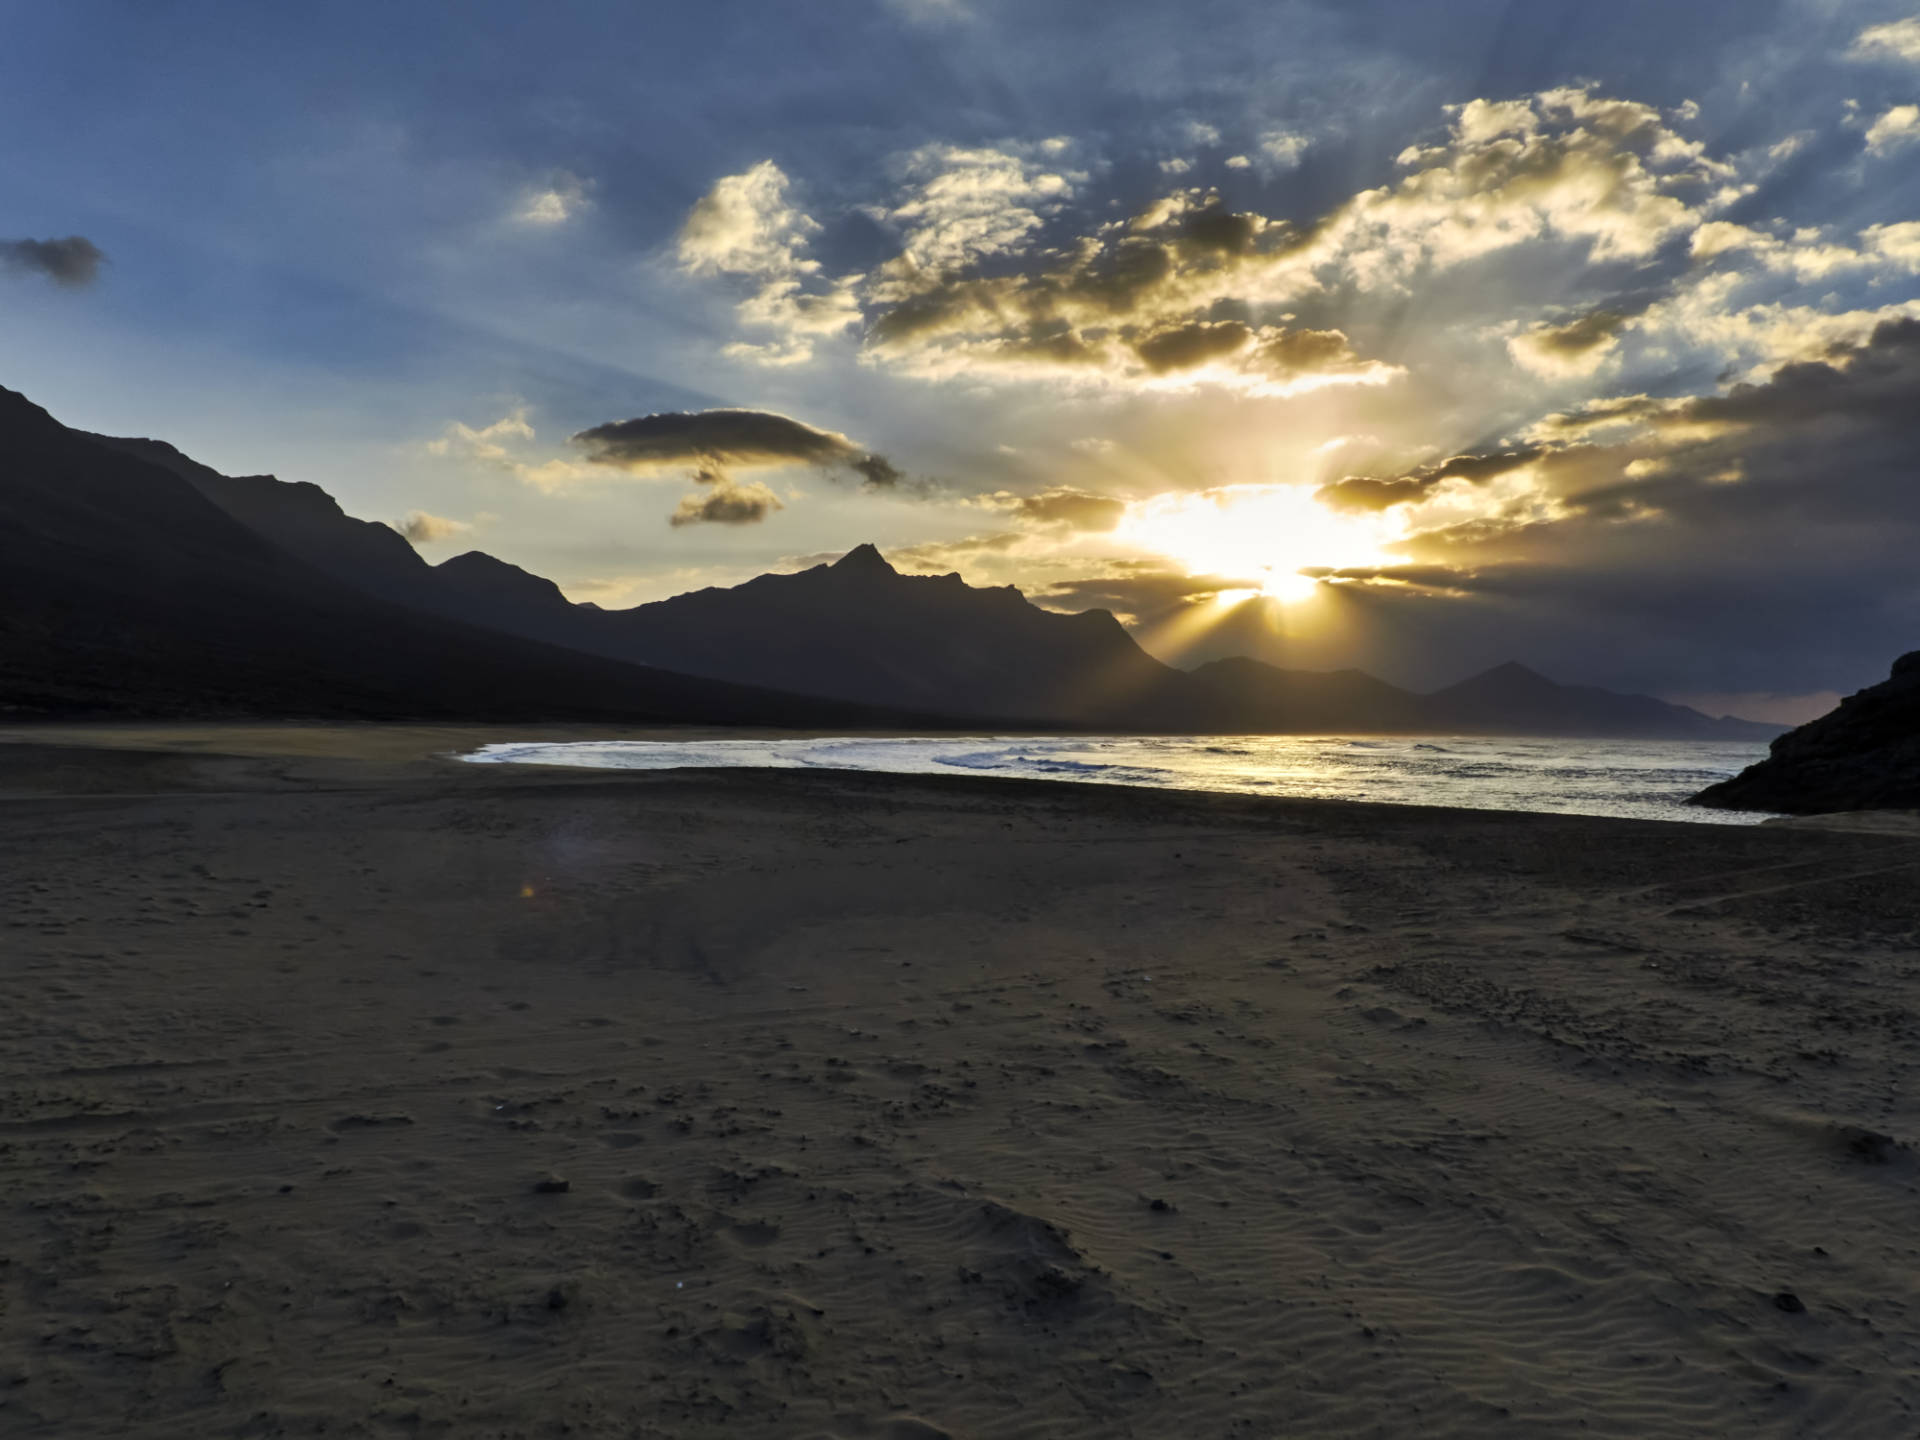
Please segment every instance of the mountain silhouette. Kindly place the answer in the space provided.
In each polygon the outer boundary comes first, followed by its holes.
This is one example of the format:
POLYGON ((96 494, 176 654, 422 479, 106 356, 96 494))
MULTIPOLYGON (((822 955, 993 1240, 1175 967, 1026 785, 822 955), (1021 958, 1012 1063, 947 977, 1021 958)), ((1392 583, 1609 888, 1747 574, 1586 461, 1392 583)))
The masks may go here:
MULTIPOLYGON (((386 601, 336 579, 251 528, 180 473, 193 462, 124 444, 111 447, 63 426, 21 395, 0 388, 0 716, 285 716, 502 720, 557 719, 843 726, 905 723, 906 714, 786 696, 608 661, 469 626, 386 601)), ((318 487, 293 485, 274 492, 270 522, 284 526, 295 512, 312 517, 311 547, 347 542, 387 549, 373 527, 343 516, 318 487)))
POLYGON ((1874 809, 1920 809, 1920 650, 1896 659, 1888 679, 1844 699, 1836 709, 1773 740, 1766 760, 1693 796, 1692 803, 1723 808, 1805 814, 1874 809))
POLYGON ((60 707, 174 713, 200 708, 265 713, 682 719, 812 726, 926 722, 1204 733, 1464 733, 1759 739, 1780 729, 1588 687, 1561 686, 1520 665, 1504 665, 1432 695, 1418 695, 1356 670, 1308 671, 1226 656, 1185 672, 1155 660, 1108 611, 1063 614, 1033 605, 1015 587, 971 587, 957 575, 902 575, 869 543, 830 563, 614 611, 570 602, 553 582, 477 550, 430 565, 391 527, 350 516, 320 487, 263 476, 225 476, 158 440, 94 436, 66 429, 12 391, 0 391, 0 452, 13 466, 0 492, 0 517, 18 521, 0 546, 14 600, 0 636, 0 701, 17 712, 60 707))
POLYGON ((1763 738, 1774 733, 1774 728, 1709 717, 1698 711, 1643 695, 1625 695, 1593 687, 1559 685, 1521 664, 1510 661, 1425 697, 1425 715, 1440 727, 1466 732, 1527 734, 1541 736, 1604 735, 1621 738, 1763 738))

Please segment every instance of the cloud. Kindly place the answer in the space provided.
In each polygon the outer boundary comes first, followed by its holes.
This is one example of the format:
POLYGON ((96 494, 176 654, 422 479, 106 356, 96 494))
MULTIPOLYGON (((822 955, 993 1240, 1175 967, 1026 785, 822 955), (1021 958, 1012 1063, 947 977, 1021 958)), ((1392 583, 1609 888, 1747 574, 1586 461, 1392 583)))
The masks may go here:
POLYGON ((787 201, 788 176, 769 159, 742 173, 721 178, 691 210, 676 240, 680 266, 691 274, 735 277, 751 283, 751 293, 737 304, 737 312, 744 325, 773 332, 771 343, 740 342, 726 348, 729 355, 773 365, 801 364, 812 357, 815 340, 840 333, 861 319, 851 294, 857 276, 821 283, 821 265, 806 252, 820 225, 787 201))
POLYGON ((901 471, 882 455, 867 454, 849 462, 849 468, 861 476, 865 484, 871 489, 894 489, 900 486, 905 477, 901 471))
POLYGON ((757 481, 739 482, 712 472, 696 477, 709 486, 708 490, 683 497, 669 518, 669 524, 674 528, 703 523, 738 525, 760 523, 771 513, 785 507, 767 486, 757 481))
POLYGON ((40 274, 58 284, 70 288, 80 288, 93 284, 106 257, 94 243, 84 237, 75 235, 57 239, 39 240, 30 239, 0 240, 0 267, 40 274))
MULTIPOLYGON (((687 219, 680 256, 690 271, 750 278, 758 288, 740 307, 743 322, 771 332, 771 340, 736 342, 726 353, 770 363, 801 363, 813 354, 810 337, 862 325, 861 359, 930 380, 956 377, 1128 390, 1219 389, 1279 397, 1335 385, 1382 385, 1406 373, 1394 363, 1364 355, 1344 330, 1297 325, 1291 308, 1343 295, 1408 293, 1415 283, 1521 246, 1558 247, 1572 261, 1645 263, 1747 193, 1735 168, 1674 128, 1698 113, 1683 106, 1672 122, 1654 107, 1568 86, 1508 101, 1480 99, 1453 108, 1446 140, 1405 150, 1395 182, 1356 193, 1304 224, 1228 207, 1216 191, 1175 187, 1122 220, 1087 197, 1088 177, 1067 165, 1068 141, 989 147, 921 146, 893 164, 894 196, 862 211, 897 236, 899 252, 868 271, 829 275, 807 248, 819 225, 788 202, 786 176, 770 162, 718 182, 687 219)), ((1597 318, 1578 328, 1544 326, 1516 342, 1515 357, 1541 371, 1580 373, 1604 360, 1613 342, 1597 318)), ((1309 142, 1291 131, 1268 131, 1256 153, 1265 167, 1298 164, 1309 142)), ((1802 268, 1815 262, 1804 245, 1793 252, 1802 268)))
POLYGON ((576 217, 591 205, 593 182, 563 171, 557 173, 546 185, 526 191, 514 213, 514 218, 523 223, 544 227, 558 226, 576 217))
POLYGON ((741 409, 715 409, 696 412, 666 412, 603 424, 573 435, 570 442, 584 449, 593 462, 637 471, 690 468, 848 464, 866 453, 844 434, 818 429, 778 413, 741 409))
POLYGON ((1766 269, 1805 282, 1825 280, 1849 270, 1872 267, 1875 257, 1846 245, 1828 242, 1817 227, 1802 227, 1782 237, 1731 222, 1711 220, 1694 231, 1689 243, 1689 252, 1696 260, 1709 261, 1728 254, 1755 256, 1766 269))
POLYGON ((416 509, 408 512, 397 527, 405 538, 416 545, 439 542, 469 532, 474 527, 469 523, 438 516, 416 509))
POLYGON ((1127 624, 1229 591, 1259 589, 1260 578, 1212 574, 1192 575, 1158 561, 1116 562, 1105 574, 1054 581, 1037 590, 1034 600, 1051 608, 1074 610, 1097 608, 1110 611, 1127 624))
POLYGON ((1920 273, 1920 220, 1896 223, 1872 225, 1861 232, 1862 243, 1875 254, 1913 273, 1920 273))
POLYGON ((1268 164, 1277 169, 1293 169, 1298 167, 1310 143, 1308 137, 1297 133, 1280 130, 1265 132, 1260 138, 1257 146, 1259 153, 1268 164))
POLYGON ((1910 17, 1869 27, 1860 33, 1849 53, 1852 59, 1892 59, 1920 64, 1920 18, 1910 17))
POLYGON ((1538 326, 1508 339, 1507 346, 1512 359, 1524 369, 1544 378, 1559 379, 1591 375, 1618 349, 1618 335, 1628 317, 1614 310, 1597 309, 1564 324, 1538 326))
POLYGON ((1391 477, 1348 476, 1320 487, 1315 498, 1340 510, 1379 511, 1424 500, 1437 488, 1452 480, 1476 487, 1521 470, 1554 453, 1547 445, 1537 445, 1495 453, 1458 455, 1391 477))
POLYGON ((500 419, 478 429, 457 421, 449 423, 440 436, 424 444, 425 452, 436 457, 474 463, 507 472, 523 483, 553 494, 596 475, 590 467, 556 456, 541 460, 531 458, 516 447, 534 442, 537 434, 527 418, 527 408, 519 405, 500 419))
POLYGON ((1077 532, 1107 532, 1116 528, 1126 513, 1127 503, 1114 497, 1065 486, 1059 486, 1031 495, 1020 495, 1002 491, 976 497, 973 503, 1009 514, 1033 526, 1077 532))
MULTIPOLYGON (((1396 475, 1346 478, 1320 491, 1322 502, 1353 509, 1397 509, 1405 527, 1395 548, 1411 563, 1444 565, 1469 575, 1454 587, 1483 595, 1585 597, 1590 605, 1603 590, 1612 609, 1581 618, 1571 608, 1560 617, 1569 624, 1621 623, 1663 594, 1675 625, 1729 631, 1823 592, 1869 610, 1828 610, 1826 620, 1852 642, 1877 626, 1886 645, 1905 623, 1899 606, 1920 607, 1911 557, 1920 547, 1920 505, 1911 483, 1920 461, 1920 425, 1911 400, 1920 390, 1920 318, 1885 321, 1861 344, 1835 347, 1824 359, 1784 364, 1762 382, 1735 384, 1723 393, 1679 398, 1621 396, 1533 427, 1544 438, 1529 447, 1455 457, 1396 475), (1617 438, 1596 444, 1588 418, 1600 420, 1617 438)), ((1741 643, 1764 649, 1757 632, 1741 643)))
POLYGON ((440 457, 463 457, 491 464, 507 466, 513 461, 505 442, 511 440, 533 441, 536 437, 525 407, 517 407, 499 420, 477 429, 457 421, 449 423, 441 436, 425 445, 428 453, 440 457))
POLYGON ((1001 555, 1018 547, 1028 538, 1018 530, 968 536, 949 541, 930 542, 912 546, 890 547, 887 553, 889 560, 899 568, 934 573, 952 573, 961 563, 975 562, 985 557, 1001 555))
POLYGON ((675 526, 697 523, 753 524, 784 507, 772 491, 760 482, 736 482, 732 470, 805 465, 828 473, 841 469, 856 475, 869 489, 895 489, 905 477, 889 460, 860 446, 843 434, 817 428, 775 412, 736 409, 716 409, 696 412, 665 412, 600 425, 573 435, 570 442, 584 451, 590 464, 644 474, 684 470, 709 490, 685 497, 671 520, 675 526))
POLYGON ((876 209, 874 215, 899 233, 902 244, 900 255, 883 270, 883 283, 901 283, 929 270, 948 270, 1013 250, 1037 232, 1073 194, 1077 176, 1057 166, 1070 144, 1062 138, 1031 147, 966 147, 932 144, 907 154, 897 167, 906 182, 906 191, 892 206, 876 209))
POLYGON ((1920 105, 1906 104, 1890 108, 1871 124, 1864 135, 1867 151, 1876 155, 1882 155, 1920 140, 1920 105))

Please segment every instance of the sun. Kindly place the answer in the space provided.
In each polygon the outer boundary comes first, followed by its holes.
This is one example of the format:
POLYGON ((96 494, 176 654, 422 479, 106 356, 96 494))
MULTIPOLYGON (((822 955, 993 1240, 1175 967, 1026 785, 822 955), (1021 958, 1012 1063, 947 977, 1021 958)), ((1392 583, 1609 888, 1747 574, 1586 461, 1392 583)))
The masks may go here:
POLYGON ((1350 515, 1330 510, 1314 499, 1311 487, 1288 485, 1241 485, 1194 493, 1170 493, 1132 504, 1115 537, 1166 557, 1193 574, 1219 577, 1236 582, 1245 595, 1262 594, 1287 604, 1311 598, 1320 582, 1304 571, 1391 564, 1394 558, 1384 547, 1395 535, 1391 518, 1377 514, 1350 515))

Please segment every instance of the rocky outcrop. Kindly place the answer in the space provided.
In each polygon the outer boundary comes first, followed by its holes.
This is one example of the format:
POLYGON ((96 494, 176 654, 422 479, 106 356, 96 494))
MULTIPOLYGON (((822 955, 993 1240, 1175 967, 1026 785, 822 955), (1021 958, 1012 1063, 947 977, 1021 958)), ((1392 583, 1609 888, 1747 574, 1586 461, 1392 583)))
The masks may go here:
POLYGON ((1888 680, 1845 699, 1837 709, 1772 741, 1769 757, 1737 776, 1703 790, 1691 803, 1722 808, 1808 814, 1859 810, 1920 809, 1920 650, 1897 659, 1888 680))

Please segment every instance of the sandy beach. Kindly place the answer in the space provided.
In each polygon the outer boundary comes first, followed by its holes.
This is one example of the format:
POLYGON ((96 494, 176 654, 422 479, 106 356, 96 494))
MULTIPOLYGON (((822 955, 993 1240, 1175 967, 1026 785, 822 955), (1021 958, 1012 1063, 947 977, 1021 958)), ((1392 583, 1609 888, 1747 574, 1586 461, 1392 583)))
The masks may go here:
POLYGON ((1889 1436, 1914 1434, 1920 1393, 1920 835, 1807 827, 1726 828, 851 774, 576 771, 457 765, 448 750, 587 731, 263 726, 13 730, 0 737, 0 1430, 10 1436, 932 1437, 1889 1436))

